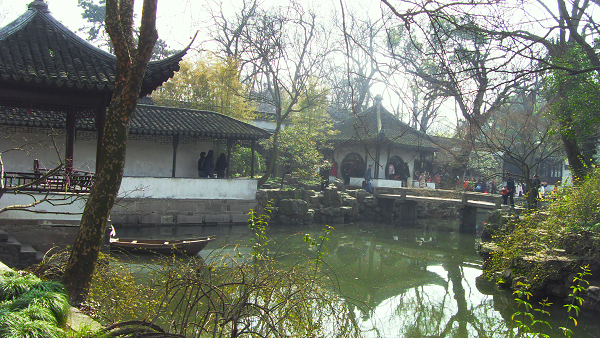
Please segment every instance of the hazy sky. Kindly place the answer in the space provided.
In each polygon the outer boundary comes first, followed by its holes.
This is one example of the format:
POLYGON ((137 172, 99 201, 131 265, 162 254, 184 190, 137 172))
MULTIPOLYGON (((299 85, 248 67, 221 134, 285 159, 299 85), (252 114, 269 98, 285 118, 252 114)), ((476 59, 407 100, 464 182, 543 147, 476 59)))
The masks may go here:
MULTIPOLYGON (((157 27, 160 37, 165 40, 169 44, 171 48, 178 49, 189 44, 197 28, 203 31, 202 23, 207 21, 203 18, 207 15, 207 11, 203 10, 201 5, 207 3, 203 0, 159 0, 158 4, 157 27)), ((77 6, 78 0, 44 0, 48 3, 49 9, 52 15, 70 29, 75 32, 84 26, 85 22, 81 17, 82 9, 77 6)), ((3 26, 16 18, 22 14, 27 10, 27 6, 33 0, 1 0, 0 5, 2 9, 0 26, 3 26)), ((142 1, 138 0, 135 5, 141 8, 142 1)), ((137 15, 141 15, 141 10, 136 10, 137 15)), ((202 39, 196 39, 198 43, 202 39)))

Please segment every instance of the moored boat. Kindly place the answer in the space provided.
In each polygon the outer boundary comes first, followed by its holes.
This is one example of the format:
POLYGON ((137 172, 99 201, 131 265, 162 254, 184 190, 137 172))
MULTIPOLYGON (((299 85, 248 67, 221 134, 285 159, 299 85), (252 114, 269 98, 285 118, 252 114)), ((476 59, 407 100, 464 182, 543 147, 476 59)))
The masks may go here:
POLYGON ((135 253, 150 253, 168 255, 174 254, 194 256, 200 252, 208 243, 216 238, 216 236, 209 236, 200 238, 177 240, 138 239, 123 239, 111 237, 109 242, 111 251, 123 251, 135 253))

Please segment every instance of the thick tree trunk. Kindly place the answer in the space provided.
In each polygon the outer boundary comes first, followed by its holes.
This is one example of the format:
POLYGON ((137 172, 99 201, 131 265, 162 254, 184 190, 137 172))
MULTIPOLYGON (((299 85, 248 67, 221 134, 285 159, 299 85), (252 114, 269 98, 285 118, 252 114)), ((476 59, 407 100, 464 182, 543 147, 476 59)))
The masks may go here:
POLYGON ((572 173, 573 179, 573 183, 575 183, 580 179, 584 177, 586 172, 584 163, 581 157, 581 151, 578 145, 576 140, 563 133, 562 132, 561 136, 567 159, 572 173))
POLYGON ((79 304, 85 300, 89 288, 104 235, 108 218, 115 201, 121 183, 126 150, 127 134, 129 127, 122 122, 122 118, 126 113, 123 107, 115 107, 112 103, 108 110, 103 147, 103 153, 100 171, 96 174, 95 181, 84 211, 77 236, 67 268, 64 279, 72 304, 79 304))
POLYGON ((279 151, 278 137, 281 129, 281 123, 278 122, 275 130, 273 136, 273 142, 272 151, 267 168, 264 175, 258 180, 257 185, 259 187, 266 182, 269 178, 274 169, 277 162, 279 151))
POLYGON ((155 28, 157 0, 144 0, 139 41, 136 49, 133 43, 132 27, 133 17, 133 0, 107 0, 106 25, 117 56, 117 65, 114 91, 107 113, 100 163, 94 184, 84 210, 76 239, 67 266, 63 280, 69 294, 71 304, 75 305, 85 301, 93 275, 107 222, 118 193, 123 175, 129 124, 137 103, 145 71, 158 36, 155 28))

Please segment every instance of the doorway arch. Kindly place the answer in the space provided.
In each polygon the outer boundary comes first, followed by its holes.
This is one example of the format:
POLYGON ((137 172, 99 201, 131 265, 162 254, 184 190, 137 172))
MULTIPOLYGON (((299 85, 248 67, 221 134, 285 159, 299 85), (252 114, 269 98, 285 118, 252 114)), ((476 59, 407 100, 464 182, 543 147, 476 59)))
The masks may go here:
POLYGON ((365 171, 365 163, 364 159, 360 154, 356 153, 351 153, 346 155, 342 161, 341 167, 342 169, 342 175, 346 180, 346 177, 364 177, 365 171))
POLYGON ((392 156, 388 161, 385 167, 385 179, 394 179, 398 180, 405 181, 407 177, 406 176, 405 162, 403 160, 400 156, 392 156), (390 166, 392 166, 394 170, 393 178, 391 178, 391 173, 390 166))

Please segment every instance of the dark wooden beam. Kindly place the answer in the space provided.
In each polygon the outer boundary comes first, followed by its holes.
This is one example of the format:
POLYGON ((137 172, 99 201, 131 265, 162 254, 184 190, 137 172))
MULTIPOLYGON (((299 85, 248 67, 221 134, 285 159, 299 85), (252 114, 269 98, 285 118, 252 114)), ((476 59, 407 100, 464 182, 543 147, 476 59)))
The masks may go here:
POLYGON ((101 106, 96 109, 95 125, 97 132, 97 138, 96 161, 96 167, 95 172, 97 173, 99 172, 100 164, 102 153, 102 144, 104 136, 104 128, 106 121, 106 106, 101 106))
POLYGON ((229 178, 230 176, 230 167, 231 151, 234 141, 234 139, 227 139, 227 155, 226 159, 227 163, 226 172, 226 176, 224 177, 229 178))
POLYGON ((76 117, 74 112, 68 112, 66 119, 66 139, 65 162, 65 171, 68 176, 72 173, 73 169, 74 152, 74 148, 76 128, 76 117))
POLYGON ((251 142, 251 178, 254 178, 254 174, 255 158, 255 146, 256 140, 253 139, 251 142))
POLYGON ((179 142, 179 135, 174 135, 172 140, 173 150, 173 154, 172 173, 172 177, 176 177, 176 166, 177 150, 179 142))

